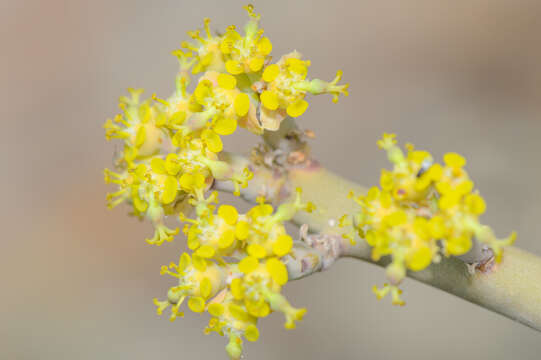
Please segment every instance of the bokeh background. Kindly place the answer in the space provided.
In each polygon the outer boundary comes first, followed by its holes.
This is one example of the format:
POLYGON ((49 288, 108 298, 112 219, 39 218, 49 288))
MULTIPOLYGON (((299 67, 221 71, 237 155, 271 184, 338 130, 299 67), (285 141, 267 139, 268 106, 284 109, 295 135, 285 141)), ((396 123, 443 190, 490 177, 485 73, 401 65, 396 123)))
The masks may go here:
MULTIPOLYGON (((2 238, 0 245, 0 357, 4 359, 206 359, 225 358, 224 339, 201 334, 208 318, 191 314, 173 324, 155 315, 152 297, 162 297, 172 281, 159 275, 159 267, 177 257, 183 246, 181 240, 158 248, 147 245, 143 239, 151 233, 151 226, 128 217, 126 206, 109 211, 105 208, 105 193, 112 189, 103 184, 102 167, 110 166, 115 145, 104 141, 102 123, 117 112, 117 99, 130 85, 166 96, 172 91, 177 62, 169 52, 177 47, 187 31, 201 26, 203 17, 211 17, 214 30, 245 22, 244 2, 227 0, 157 1, 113 0, 74 1, 2 0, 0 4, 0 148, 1 166, 0 175, 2 238)), ((411 141, 439 156, 455 149, 468 157, 468 169, 490 206, 484 218, 502 236, 517 229, 519 246, 541 255, 541 171, 539 141, 541 133, 541 2, 537 0, 390 0, 386 1, 364 0, 255 1, 256 11, 263 13, 263 25, 274 44, 275 57, 296 48, 312 61, 311 76, 330 79, 340 67, 351 84, 350 96, 333 105, 328 97, 312 98, 310 109, 299 122, 317 133, 312 150, 327 167, 364 184, 374 184, 386 159, 374 143, 383 131, 396 131, 403 142, 411 141)), ((369 289, 384 280, 380 268, 353 260, 342 260, 327 272, 287 285, 286 292, 295 305, 308 307, 308 314, 295 331, 284 331, 279 314, 262 321, 260 342, 246 345, 246 359, 539 359, 541 339, 537 332, 464 301, 410 280, 404 282, 406 308, 394 308, 386 301, 378 302, 369 289)), ((241 133, 228 141, 228 149, 246 152, 256 139, 241 133)))

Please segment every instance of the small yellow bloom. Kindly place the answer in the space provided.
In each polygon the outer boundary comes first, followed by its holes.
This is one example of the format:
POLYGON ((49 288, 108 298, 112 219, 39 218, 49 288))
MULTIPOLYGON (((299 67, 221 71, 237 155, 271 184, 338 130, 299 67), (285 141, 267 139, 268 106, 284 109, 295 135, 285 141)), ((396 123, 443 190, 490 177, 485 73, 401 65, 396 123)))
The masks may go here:
POLYGON ((264 90, 260 96, 261 102, 267 109, 271 110, 275 110, 277 109, 279 105, 279 101, 278 96, 276 93, 270 91, 264 90))
POLYGON ((239 93, 235 99, 234 104, 234 105, 236 113, 238 116, 245 116, 248 112, 250 105, 250 100, 248 95, 244 93, 240 93, 240 95, 239 93))
POLYGON ((223 73, 219 74, 217 79, 218 85, 222 88, 227 90, 231 90, 235 88, 237 83, 236 78, 233 76, 226 74, 221 74, 223 73))
POLYGON ((261 58, 252 58, 248 61, 248 65, 249 69, 253 72, 256 72, 260 70, 263 66, 265 60, 264 59, 260 57, 261 58))
POLYGON ((181 188, 187 191, 193 191, 197 189, 199 189, 203 187, 205 183, 205 177, 201 173, 197 172, 193 174, 185 173, 181 175, 179 182, 181 188))
POLYGON ((234 118, 218 118, 214 124, 212 129, 213 129, 216 134, 221 135, 229 135, 235 132, 235 131, 237 127, 237 120, 234 118))
POLYGON ((203 258, 212 258, 215 254, 215 250, 212 246, 208 245, 204 245, 200 247, 199 247, 195 253, 197 255, 203 258))
POLYGON ((444 166, 434 162, 429 152, 417 150, 410 143, 406 148, 406 154, 396 144, 396 135, 385 133, 377 145, 386 151, 389 159, 393 165, 393 169, 381 171, 380 188, 372 187, 365 196, 351 196, 362 208, 360 213, 343 217, 355 219, 353 226, 372 249, 371 257, 375 261, 388 254, 392 260, 385 272, 393 285, 385 285, 382 289, 374 288, 374 292, 380 298, 390 293, 394 304, 401 305, 405 304, 400 297, 400 290, 396 287, 406 275, 406 268, 412 271, 421 271, 444 256, 457 256, 465 254, 471 249, 473 240, 488 244, 496 255, 496 259, 501 258, 501 248, 515 239, 513 233, 508 239, 497 240, 489 227, 480 224, 478 218, 487 209, 483 198, 474 189, 474 185, 463 168, 467 162, 462 156, 455 153, 447 153, 444 157, 444 166))
POLYGON ((247 274, 253 271, 258 267, 259 264, 258 259, 252 256, 246 256, 246 257, 242 259, 239 263, 239 270, 244 273, 247 274))
POLYGON ((382 139, 378 140, 377 143, 378 147, 385 150, 389 149, 397 143, 396 138, 396 134, 388 133, 384 133, 382 139))
POLYGON ((284 234, 279 236, 273 245, 273 251, 276 256, 281 257, 289 253, 292 248, 293 244, 293 240, 292 240, 291 236, 287 235, 288 234, 284 234))
POLYGON ((204 311, 205 307, 205 303, 203 298, 199 297, 191 297, 188 301, 188 307, 194 312, 199 313, 204 311))
POLYGON ((242 240, 245 240, 247 237, 249 233, 249 224, 245 221, 240 221, 236 224, 235 231, 235 235, 238 239, 242 240))
POLYGON ((248 245, 247 250, 248 254, 253 257, 257 259, 261 259, 265 257, 267 253, 266 249, 262 246, 258 244, 253 243, 253 244, 248 245))
POLYGON ((238 75, 244 73, 254 73, 260 71, 272 50, 272 44, 267 37, 262 37, 263 29, 259 29, 259 24, 260 16, 253 11, 253 8, 247 9, 251 19, 245 27, 245 35, 241 36, 236 30, 234 26, 230 26, 227 30, 222 39, 219 47, 226 60, 225 66, 228 72, 234 75, 238 75))
POLYGON ((288 280, 288 275, 287 270, 285 266, 281 261, 276 258, 269 258, 266 263, 266 268, 269 273, 274 281, 279 285, 284 285, 288 280))
POLYGON ((212 288, 212 284, 208 277, 204 277, 201 281, 200 283, 200 287, 199 289, 200 293, 204 299, 207 299, 211 294, 212 288))
POLYGON ((428 246, 424 245, 412 250, 407 256, 406 261, 408 268, 413 271, 419 271, 425 269, 432 261, 432 251, 428 246))
POLYGON ((169 242, 173 241, 175 235, 179 234, 179 229, 177 228, 173 229, 169 229, 169 228, 162 224, 157 224, 159 225, 156 225, 154 236, 150 239, 146 239, 146 242, 152 245, 160 245, 164 243, 162 242, 169 242))
POLYGON ((167 176, 164 183, 164 189, 161 198, 161 202, 164 204, 168 204, 172 202, 176 197, 176 195, 178 191, 178 183, 177 179, 173 176, 167 176))
POLYGON ((257 46, 258 49, 261 54, 266 55, 270 54, 272 50, 272 44, 268 37, 263 37, 258 41, 257 46))
POLYGON ((235 60, 228 60, 225 65, 228 72, 234 75, 238 75, 242 73, 243 73, 244 70, 240 62, 235 60))
POLYGON ((299 99, 293 103, 289 104, 286 110, 288 115, 295 118, 300 116, 305 112, 308 107, 308 102, 303 99, 299 99))
POLYGON ((460 168, 466 165, 466 161, 465 158, 460 155, 456 153, 446 153, 443 158, 446 165, 455 168, 460 168))
POLYGON ((225 221, 230 225, 234 225, 237 222, 238 218, 238 213, 235 207, 234 207, 230 205, 221 205, 219 209, 218 210, 218 215, 225 221))
POLYGON ((235 235, 233 231, 231 230, 226 230, 221 236, 218 242, 218 246, 223 249, 229 248, 234 242, 235 240, 235 235))
POLYGON ((280 73, 280 66, 276 64, 272 64, 268 66, 267 66, 264 71, 262 75, 262 79, 267 82, 271 82, 275 80, 276 78, 280 73))
POLYGON ((256 342, 259 337, 259 331, 255 325, 249 325, 246 329, 244 335, 246 339, 246 340, 254 342, 255 340, 256 342))
POLYGON ((235 298, 235 299, 240 300, 244 297, 244 291, 242 281, 240 278, 237 278, 233 279, 230 285, 231 290, 232 294, 235 298))
POLYGON ((475 215, 480 215, 484 213, 486 209, 486 204, 484 200, 480 195, 476 194, 470 194, 466 196, 465 201, 465 205, 466 205, 469 212, 475 215))
POLYGON ((224 312, 224 306, 220 303, 210 303, 208 306, 208 312, 213 316, 217 317, 221 316, 224 312))
POLYGON ((468 237, 463 235, 463 236, 454 237, 450 238, 446 241, 446 249, 449 254, 457 256, 462 255, 468 252, 471 248, 472 244, 472 240, 468 237))

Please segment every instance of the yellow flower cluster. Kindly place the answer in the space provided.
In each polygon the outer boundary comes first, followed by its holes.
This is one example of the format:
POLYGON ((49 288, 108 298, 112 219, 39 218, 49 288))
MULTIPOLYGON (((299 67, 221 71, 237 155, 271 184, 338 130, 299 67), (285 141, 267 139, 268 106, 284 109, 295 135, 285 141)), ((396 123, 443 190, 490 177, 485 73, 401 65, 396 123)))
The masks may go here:
POLYGON ((310 61, 305 61, 301 60, 301 55, 295 51, 284 56, 275 64, 268 65, 264 70, 262 75, 262 79, 265 83, 265 89, 261 91, 260 98, 262 106, 261 111, 261 121, 265 124, 267 129, 274 130, 278 129, 281 120, 287 115, 291 117, 295 118, 303 114, 308 107, 308 102, 304 99, 307 92, 314 94, 328 93, 333 95, 333 101, 337 103, 339 94, 348 95, 347 89, 349 85, 337 85, 342 76, 342 72, 338 71, 334 80, 330 82, 325 82, 318 79, 307 81, 306 77, 310 61))
MULTIPOLYGON (((350 218, 346 215, 342 220, 342 225, 352 225, 360 237, 364 239, 372 248, 372 260, 377 261, 384 256, 391 256, 391 262, 385 270, 390 283, 380 289, 373 287, 378 299, 391 292, 394 304, 403 305, 397 286, 406 275, 406 270, 419 271, 440 260, 441 256, 462 255, 471 250, 473 241, 478 241, 489 246, 494 253, 497 262, 501 259, 503 247, 512 244, 516 237, 515 233, 502 240, 496 239, 491 228, 479 222, 479 216, 483 214, 486 207, 484 199, 474 189, 474 185, 464 168, 466 161, 461 155, 454 153, 444 154, 444 164, 435 163, 430 153, 414 149, 414 145, 408 144, 405 153, 397 146, 394 134, 385 134, 378 142, 378 146, 387 152, 389 161, 394 165, 392 170, 382 170, 379 187, 372 187, 366 194, 355 197, 355 201, 360 205, 361 211, 350 218)), ((346 237, 353 238, 354 233, 346 233, 346 237)))
POLYGON ((233 134, 239 126, 260 135, 264 130, 276 130, 286 116, 299 117, 308 107, 305 97, 307 93, 317 94, 330 93, 335 102, 340 94, 347 95, 347 85, 338 85, 342 72, 331 82, 305 79, 310 61, 303 61, 297 52, 285 56, 276 63, 271 65, 272 44, 259 26, 260 15, 256 14, 252 6, 245 6, 250 18, 242 36, 232 25, 221 36, 212 36, 207 18, 204 22, 204 36, 198 31, 188 32, 193 42, 183 42, 180 49, 173 52, 178 59, 180 68, 176 78, 176 91, 165 100, 154 95, 142 100, 142 89, 129 89, 130 96, 121 96, 119 106, 123 112, 104 124, 107 140, 120 139, 124 146, 114 159, 115 170, 104 169, 105 181, 116 185, 118 190, 107 195, 108 206, 112 208, 124 202, 130 205, 135 216, 148 219, 154 225, 154 235, 146 241, 157 246, 172 241, 180 229, 166 226, 167 216, 174 216, 187 223, 184 230, 191 253, 182 254, 178 262, 163 267, 161 272, 178 278, 178 285, 171 288, 165 301, 155 301, 159 314, 168 306, 172 307, 171 320, 182 315, 180 307, 184 300, 193 312, 209 312, 212 317, 207 330, 229 336, 230 341, 227 350, 234 359, 240 356, 242 337, 253 342, 258 338, 257 320, 273 311, 284 312, 287 328, 292 328, 297 320, 301 319, 305 310, 294 309, 281 294, 281 288, 288 280, 288 273, 281 258, 290 253, 294 242, 287 234, 283 224, 299 210, 311 211, 313 205, 301 203, 299 194, 295 201, 281 205, 275 210, 261 198, 259 204, 245 214, 239 214, 233 206, 218 204, 217 193, 208 193, 215 180, 232 181, 237 196, 253 175, 249 168, 239 170, 229 164, 221 153, 223 149, 222 137, 233 134), (183 214, 196 213, 192 220, 183 214))
MULTIPOLYGON (((218 103, 230 111, 234 108, 241 118, 239 124, 253 132, 259 134, 266 130, 277 130, 282 120, 287 116, 298 117, 306 111, 308 103, 305 99, 306 93, 317 94, 327 93, 333 95, 333 102, 337 101, 340 94, 348 96, 347 85, 338 85, 343 72, 338 71, 336 78, 330 82, 316 79, 310 81, 306 79, 310 61, 301 60, 301 55, 295 51, 282 57, 275 63, 271 63, 272 44, 268 37, 263 36, 264 30, 259 27, 260 15, 254 12, 253 6, 249 5, 245 7, 251 19, 244 27, 244 35, 239 34, 235 26, 230 26, 222 36, 212 36, 209 29, 209 19, 205 20, 206 37, 202 37, 199 31, 189 32, 194 42, 182 42, 181 47, 185 50, 178 50, 174 52, 182 63, 192 67, 190 71, 194 74, 211 71, 216 72, 209 80, 223 89, 216 77, 222 74, 222 83, 229 94, 221 90, 218 103), (240 94, 242 98, 236 98, 240 94)), ((203 88, 209 88, 210 84, 206 83, 203 88)), ((203 94, 208 92, 202 89, 203 94)))
POLYGON ((121 97, 120 106, 124 113, 105 123, 106 135, 107 139, 119 138, 124 140, 124 148, 122 153, 116 160, 115 165, 119 172, 105 169, 105 182, 117 184, 119 188, 117 192, 107 195, 109 207, 113 207, 127 200, 133 207, 135 216, 148 218, 155 225, 155 234, 148 242, 159 245, 166 241, 171 241, 179 229, 169 229, 164 223, 165 216, 177 213, 181 209, 191 206, 193 201, 204 201, 204 194, 214 179, 228 179, 239 185, 245 186, 252 175, 248 170, 236 175, 227 163, 219 160, 217 154, 223 149, 220 136, 234 133, 236 126, 236 118, 226 121, 218 116, 203 119, 206 115, 196 114, 188 118, 188 103, 193 97, 174 96, 168 101, 156 98, 140 101, 141 90, 130 89, 131 97, 121 97))
POLYGON ((179 284, 169 289, 167 300, 162 301, 154 300, 159 315, 171 304, 171 321, 184 314, 180 310, 181 305, 187 298, 188 306, 193 312, 200 313, 206 311, 212 316, 205 333, 215 332, 229 337, 229 343, 226 348, 232 358, 239 358, 242 350, 242 336, 249 341, 257 341, 259 334, 256 320, 267 316, 273 311, 282 312, 286 318, 285 327, 290 329, 295 327, 295 321, 301 320, 306 310, 293 308, 281 293, 281 287, 288 282, 288 272, 281 258, 289 254, 293 246, 293 240, 286 232, 283 222, 291 219, 298 210, 312 211, 313 207, 311 203, 303 204, 300 199, 300 188, 294 202, 281 204, 276 210, 261 197, 256 205, 245 214, 239 214, 235 207, 228 205, 221 205, 216 209, 216 195, 212 194, 207 200, 196 205, 196 219, 188 219, 181 213, 180 218, 187 223, 183 230, 187 237, 188 246, 193 252, 192 256, 184 252, 177 263, 162 267, 161 273, 178 278, 179 284), (239 262, 228 262, 228 259, 237 259, 239 262))

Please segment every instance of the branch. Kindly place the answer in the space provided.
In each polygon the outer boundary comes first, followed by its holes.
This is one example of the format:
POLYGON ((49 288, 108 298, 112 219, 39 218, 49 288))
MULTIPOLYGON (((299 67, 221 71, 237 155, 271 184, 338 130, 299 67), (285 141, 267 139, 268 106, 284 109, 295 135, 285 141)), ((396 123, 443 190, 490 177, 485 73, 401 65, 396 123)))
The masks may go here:
MULTIPOLYGON (((274 202, 278 203, 288 199, 297 187, 302 187, 304 198, 313 202, 318 210, 313 213, 299 212, 292 222, 301 228, 300 241, 296 242, 292 255, 285 259, 291 280, 301 278, 327 268, 339 257, 352 257, 382 266, 388 265, 386 259, 376 262, 372 261, 370 246, 360 239, 353 245, 341 236, 346 230, 337 226, 339 218, 344 214, 356 211, 355 203, 346 196, 352 190, 356 193, 365 192, 364 188, 325 169, 309 158, 300 164, 279 166, 270 168, 256 164, 244 158, 228 154, 224 158, 231 163, 241 167, 250 166, 254 174, 254 178, 246 189, 241 192, 241 196, 252 203, 258 195, 263 195, 274 202)), ((485 258, 478 263, 467 263, 456 257, 444 258, 438 263, 418 272, 408 272, 408 276, 412 278, 455 295, 535 329, 541 332, 541 258, 514 247, 506 247, 502 261, 497 264, 485 258)), ((228 183, 217 181, 214 187, 219 190, 232 191, 228 183)), ((274 144, 280 144, 279 139, 274 144)))

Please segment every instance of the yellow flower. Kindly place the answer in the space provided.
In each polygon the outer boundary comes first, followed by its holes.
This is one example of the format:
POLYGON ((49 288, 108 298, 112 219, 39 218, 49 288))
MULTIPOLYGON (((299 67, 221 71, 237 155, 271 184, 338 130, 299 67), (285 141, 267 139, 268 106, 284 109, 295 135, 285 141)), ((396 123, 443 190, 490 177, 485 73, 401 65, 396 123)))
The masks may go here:
POLYGON ((161 315, 164 309, 170 305, 172 306, 171 313, 172 322, 179 314, 179 309, 185 299, 188 299, 188 307, 194 312, 199 313, 204 311, 206 307, 206 301, 225 288, 224 280, 226 275, 226 271, 224 267, 218 265, 199 258, 195 255, 191 258, 187 253, 183 253, 180 257, 178 263, 172 263, 168 266, 162 266, 160 273, 163 275, 170 275, 178 280, 178 285, 171 287, 168 293, 168 299, 164 301, 153 300, 157 307, 158 314, 161 315), (206 265, 201 266, 202 262, 206 265))
POLYGON ((169 242, 173 241, 175 235, 179 234, 179 229, 177 228, 173 229, 169 229, 166 225, 160 224, 156 226, 155 232, 153 237, 149 239, 146 239, 147 242, 152 245, 159 245, 163 244, 164 241, 169 242))
POLYGON ((377 145, 382 149, 387 150, 393 146, 397 143, 396 138, 396 134, 388 133, 384 133, 382 137, 382 139, 377 141, 377 145))
POLYGON ((275 258, 269 258, 266 263, 266 268, 269 273, 274 281, 279 285, 283 285, 288 282, 288 277, 287 270, 285 266, 282 262, 275 258))
POLYGON ((417 248, 413 248, 409 253, 406 258, 406 262, 409 269, 413 271, 419 271, 425 269, 432 261, 432 251, 430 247, 426 245, 422 245, 417 248))
POLYGON ((273 251, 276 256, 281 257, 289 253, 292 248, 293 244, 293 242, 292 238, 288 235, 284 234, 279 236, 273 244, 272 247, 273 251))
POLYGON ((192 109, 195 114, 194 120, 188 119, 188 122, 193 130, 203 127, 201 134, 201 138, 203 142, 209 150, 215 153, 222 151, 223 145, 220 135, 229 135, 235 132, 239 120, 247 115, 252 106, 249 96, 245 93, 239 91, 236 87, 237 81, 233 76, 213 71, 208 71, 201 78, 190 100, 192 104, 196 104, 201 107, 192 109))
POLYGON ((219 216, 229 225, 233 225, 237 222, 238 218, 238 213, 235 207, 234 207, 230 205, 221 205, 218 210, 218 216, 219 216))
POLYGON ((206 18, 204 21, 204 27, 206 38, 202 37, 199 30, 187 32, 189 36, 197 42, 193 43, 185 41, 181 43, 181 47, 191 51, 186 53, 180 53, 180 55, 187 58, 194 56, 194 61, 185 60, 191 65, 193 65, 192 69, 192 73, 195 74, 209 70, 216 69, 220 69, 223 65, 219 48, 220 39, 212 36, 209 27, 210 19, 206 18))
POLYGON ((247 246, 247 253, 251 256, 258 259, 265 258, 267 255, 267 250, 261 245, 256 243, 252 243, 247 246))
MULTIPOLYGON (((226 349, 232 358, 241 358, 243 340, 256 341, 259 337, 258 320, 277 310, 285 315, 285 328, 292 329, 307 310, 294 308, 281 293, 283 285, 290 279, 285 262, 293 252, 293 239, 287 234, 284 223, 292 219, 298 210, 313 212, 314 204, 301 202, 299 189, 294 200, 280 205, 275 209, 261 197, 256 205, 246 213, 240 213, 231 205, 219 204, 216 192, 207 193, 215 180, 231 181, 235 196, 247 185, 254 175, 249 167, 240 168, 229 162, 223 151, 222 136, 233 134, 239 125, 257 134, 278 129, 281 120, 287 116, 298 117, 308 109, 305 94, 330 93, 335 102, 340 94, 347 95, 347 85, 339 85, 341 71, 332 82, 306 79, 310 62, 302 60, 297 52, 285 56, 275 64, 270 64, 272 44, 259 25, 260 17, 249 4, 246 8, 250 18, 242 35, 231 25, 223 35, 211 35, 208 18, 204 20, 204 32, 192 31, 188 33, 193 41, 180 43, 183 49, 173 51, 179 62, 179 70, 175 79, 175 91, 170 97, 162 99, 154 93, 150 99, 140 100, 142 90, 129 89, 130 96, 119 98, 122 113, 104 124, 106 139, 121 139, 124 147, 115 159, 115 171, 104 170, 105 181, 116 186, 117 190, 107 195, 108 206, 113 208, 124 201, 132 207, 132 213, 139 218, 148 220, 154 225, 154 235, 146 242, 157 245, 172 241, 180 229, 166 226, 167 216, 175 215, 184 223, 182 230, 186 236, 189 252, 181 255, 177 261, 161 267, 161 274, 170 276, 177 282, 168 290, 166 300, 153 299, 159 315, 170 306, 170 321, 183 316, 182 307, 184 303, 195 313, 208 313, 211 317, 205 332, 216 332, 229 338, 226 349), (201 74, 198 79, 192 79, 193 74, 201 74), (194 218, 188 218, 185 214, 192 213, 194 218)), ((452 174, 442 174, 452 187, 467 196, 464 185, 460 185, 461 173, 454 169, 452 174)), ((480 213, 483 203, 472 194, 462 207, 473 213, 480 213)), ((385 206, 388 215, 400 210, 393 207, 391 194, 385 193, 377 197, 385 206)), ((380 255, 390 253, 387 238, 380 231, 376 241, 380 255)), ((391 215, 386 222, 403 225, 400 215, 391 215)))
POLYGON ((421 271, 444 256, 457 256, 465 254, 471 249, 473 241, 479 241, 488 245, 494 250, 497 259, 501 258, 502 247, 511 244, 515 238, 514 234, 505 239, 497 240, 488 226, 481 225, 478 218, 486 209, 485 201, 474 189, 474 185, 463 168, 466 164, 466 159, 455 153, 444 154, 444 165, 434 162, 429 152, 417 150, 410 144, 406 146, 406 154, 397 146, 394 134, 384 134, 382 139, 378 141, 378 146, 386 151, 389 159, 393 165, 393 170, 383 170, 380 179, 381 190, 375 186, 365 194, 353 199, 361 206, 361 212, 354 215, 353 226, 372 248, 372 259, 376 261, 385 255, 390 255, 392 260, 386 271, 392 285, 386 285, 381 289, 373 288, 379 299, 388 293, 392 294, 394 304, 403 305, 397 286, 406 275, 406 268, 412 271, 421 271))
POLYGON ((251 19, 246 25, 244 29, 246 35, 242 36, 236 31, 235 26, 230 26, 222 38, 220 44, 220 49, 226 60, 225 67, 228 72, 233 75, 239 75, 245 73, 250 73, 259 72, 262 68, 265 62, 270 59, 269 55, 272 50, 272 42, 266 37, 262 36, 263 30, 259 26, 260 15, 254 12, 253 6, 249 5, 245 7, 251 19))
POLYGON ((460 168, 466 165, 466 160, 460 155, 456 153, 446 153, 444 156, 444 161, 446 165, 455 168, 460 168))
POLYGON ((239 263, 239 270, 245 274, 248 274, 253 271, 258 267, 259 264, 258 259, 252 256, 246 256, 246 257, 242 259, 239 263))
POLYGON ((112 171, 109 169, 104 169, 104 179, 107 184, 111 183, 118 184, 119 190, 113 193, 108 193, 106 198, 107 200, 107 207, 111 209, 116 206, 130 198, 130 184, 134 182, 134 177, 130 173, 126 171, 120 174, 112 171))
POLYGON ((246 329, 244 334, 245 338, 249 341, 257 341, 257 340, 259 337, 259 332, 256 326, 254 325, 249 325, 246 329))
POLYGON ((203 174, 199 172, 192 173, 183 173, 179 180, 180 187, 184 190, 188 192, 194 192, 204 187, 205 183, 205 178, 203 174))
POLYGON ((201 139, 202 139, 204 144, 206 145, 207 149, 215 153, 221 152, 223 148, 223 144, 221 139, 217 132, 216 132, 211 129, 206 129, 202 131, 201 135, 201 139))
POLYGON ((333 101, 337 102, 339 94, 347 95, 347 85, 336 85, 341 78, 342 72, 338 72, 336 78, 331 82, 327 82, 317 79, 307 82, 306 77, 310 63, 309 61, 304 61, 300 59, 301 55, 297 52, 294 52, 282 57, 276 64, 270 64, 264 68, 261 79, 266 83, 265 89, 260 94, 260 99, 262 107, 261 121, 265 129, 276 130, 286 114, 292 117, 299 117, 308 109, 308 102, 304 99, 306 93, 319 94, 328 93, 333 95, 333 101))
POLYGON ((401 298, 402 291, 396 286, 387 284, 384 284, 382 288, 380 289, 375 286, 373 286, 372 290, 376 296, 377 296, 378 300, 383 298, 388 294, 390 293, 392 298, 392 304, 394 305, 398 305, 402 306, 406 304, 405 303, 401 298))
POLYGON ((156 153, 165 138, 165 134, 161 128, 164 124, 161 120, 161 113, 159 109, 148 100, 141 103, 139 98, 144 90, 129 88, 130 97, 121 97, 119 107, 123 110, 123 114, 119 114, 112 119, 108 119, 104 125, 107 140, 116 139, 123 139, 126 145, 136 150, 137 157, 144 157, 156 153))

